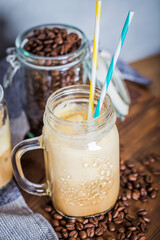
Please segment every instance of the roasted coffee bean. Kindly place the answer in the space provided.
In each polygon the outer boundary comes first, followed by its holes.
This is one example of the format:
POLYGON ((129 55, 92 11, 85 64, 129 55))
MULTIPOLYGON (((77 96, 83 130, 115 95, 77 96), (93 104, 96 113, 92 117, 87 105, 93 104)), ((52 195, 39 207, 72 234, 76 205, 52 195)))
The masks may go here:
POLYGON ((137 240, 139 238, 137 236, 133 234, 131 237, 131 240, 137 240))
POLYGON ((125 239, 125 233, 119 233, 118 235, 118 239, 121 240, 125 239))
POLYGON ((111 222, 107 224, 107 227, 110 232, 114 232, 115 230, 115 224, 111 222))
POLYGON ((75 230, 74 230, 69 233, 69 237, 72 237, 77 238, 78 234, 79 233, 75 230))
POLYGON ((77 218, 76 221, 80 223, 83 223, 83 219, 81 218, 77 218))
MULTIPOLYGON (((101 221, 104 219, 104 215, 100 215, 99 217, 98 215, 98 220, 101 221)), ((118 206, 118 203, 117 204, 118 206)))
POLYGON ((62 230, 64 228, 62 226, 58 226, 54 228, 56 232, 58 232, 62 230))
POLYGON ((132 231, 136 231, 134 230, 138 229, 134 226, 130 226, 132 227, 128 227, 128 230, 132 231))
POLYGON ((123 211, 125 208, 124 206, 119 206, 121 207, 118 207, 117 211, 118 209, 118 213, 119 212, 123 211))
POLYGON ((56 232, 56 233, 58 237, 58 238, 62 238, 62 234, 60 232, 56 232))
POLYGON ((128 221, 132 221, 135 220, 135 216, 131 214, 128 213, 125 217, 128 221))
POLYGON ((133 182, 133 184, 134 188, 138 189, 140 187, 140 183, 138 182, 133 182))
POLYGON ((113 236, 107 236, 107 240, 116 240, 116 237, 112 235, 113 236))
POLYGON ((52 207, 46 207, 45 210, 46 212, 50 213, 52 211, 52 207))
POLYGON ((85 231, 87 231, 87 236, 90 237, 94 237, 95 233, 94 230, 95 232, 94 227, 90 228, 89 228, 85 231))
POLYGON ((99 225, 99 227, 105 229, 103 230, 107 230, 107 226, 104 222, 100 222, 99 225))
POLYGON ((60 220, 64 217, 63 216, 57 213, 53 215, 53 218, 59 220, 60 220))
POLYGON ((77 222, 76 225, 76 229, 80 231, 81 229, 82 231, 84 227, 82 223, 77 222))
POLYGON ((157 195, 156 191, 153 191, 149 194, 150 198, 154 199, 157 195))
POLYGON ((63 234, 62 232, 62 235, 64 239, 68 239, 68 234, 69 236, 68 232, 64 232, 63 234))
POLYGON ((123 218, 115 218, 114 221, 115 224, 121 224, 123 222, 123 218))
POLYGON ((108 212, 108 221, 111 222, 112 220, 112 216, 111 212, 108 212))
POLYGON ((133 174, 129 175, 128 179, 129 181, 133 181, 133 182, 137 180, 137 174, 133 174))
POLYGON ((118 209, 116 210, 114 210, 113 213, 113 218, 116 218, 117 217, 119 213, 118 209))
POLYGON ((124 201, 123 202, 124 206, 129 206, 131 204, 126 200, 124 201))
POLYGON ((148 217, 144 216, 142 216, 143 220, 148 223, 150 222, 150 219, 148 217))
POLYGON ((102 228, 96 228, 95 231, 95 235, 97 236, 101 236, 103 233, 104 229, 102 228))
POLYGON ((98 219, 95 217, 89 219, 90 223, 94 224, 97 228, 98 224, 98 219))
POLYGON ((123 163, 120 167, 120 170, 123 171, 127 168, 126 167, 123 163))
POLYGON ((130 239, 131 235, 132 235, 132 232, 131 231, 127 231, 126 234, 126 238, 130 239))
POLYGON ((138 239, 140 240, 146 240, 146 238, 147 237, 143 236, 138 239))
POLYGON ((83 225, 87 224, 89 221, 87 218, 83 220, 83 225))
POLYGON ((127 184, 127 188, 131 190, 133 189, 133 186, 131 182, 128 182, 127 184))
POLYGON ((60 223, 62 226, 66 226, 66 221, 65 220, 61 220, 60 223))
POLYGON ((84 229, 89 228, 91 228, 95 226, 94 224, 90 223, 87 224, 83 226, 84 229))
POLYGON ((68 222, 71 223, 75 223, 76 221, 76 219, 68 219, 68 222))
POLYGON ((148 201, 148 197, 146 195, 145 197, 141 197, 141 199, 143 202, 147 202, 148 201))
POLYGON ((87 233, 85 231, 81 231, 79 232, 79 236, 81 239, 85 239, 87 237, 87 233))
POLYGON ((147 158, 143 160, 143 164, 145 165, 149 165, 150 163, 149 159, 147 158))
POLYGON ((158 185, 154 183, 155 184, 152 184, 154 190, 156 191, 160 190, 159 189, 158 185))
POLYGON ((138 200, 140 197, 140 192, 136 189, 135 190, 134 189, 132 193, 132 197, 134 200, 138 200))
POLYGON ((104 238, 102 237, 96 237, 96 240, 104 240, 104 238))
POLYGON ((138 209, 138 215, 141 216, 145 216, 147 213, 148 212, 144 209, 140 209, 139 211, 138 209))
POLYGON ((152 183, 153 181, 153 177, 151 175, 147 175, 145 179, 146 183, 152 183))
POLYGON ((124 233, 125 232, 125 228, 123 227, 119 227, 118 230, 119 233, 124 233))
POLYGON ((140 227, 141 231, 144 232, 145 232, 146 226, 146 224, 142 223, 141 222, 140 227))
POLYGON ((143 196, 147 196, 147 192, 145 188, 141 188, 140 190, 140 194, 143 198, 143 196))
POLYGON ((55 219, 55 220, 52 221, 53 226, 55 227, 59 226, 59 221, 55 219))
POLYGON ((123 219, 124 217, 124 212, 120 212, 118 216, 118 217, 123 219))
POLYGON ((73 223, 68 223, 66 226, 67 229, 70 230, 75 230, 75 224, 73 223))
POLYGON ((135 165, 133 162, 129 161, 128 160, 126 164, 128 168, 132 168, 136 166, 135 165))
POLYGON ((132 194, 131 190, 127 190, 126 193, 126 195, 127 199, 131 199, 132 195, 132 194))

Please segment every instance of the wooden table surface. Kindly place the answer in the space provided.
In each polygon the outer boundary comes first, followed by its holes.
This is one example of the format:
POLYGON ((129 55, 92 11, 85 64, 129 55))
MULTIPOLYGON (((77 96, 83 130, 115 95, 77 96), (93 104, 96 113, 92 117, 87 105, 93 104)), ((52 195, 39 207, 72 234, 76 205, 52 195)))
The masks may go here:
MULTIPOLYGON (((120 142, 125 146, 125 150, 123 154, 123 159, 130 159, 138 162, 141 158, 150 153, 156 153, 160 154, 160 54, 140 61, 138 61, 130 64, 137 70, 142 74, 152 80, 152 85, 148 87, 143 87, 139 85, 126 81, 126 83, 130 93, 132 101, 129 114, 124 122, 118 121, 117 125, 119 130, 120 138, 120 142)), ((43 156, 41 151, 33 151, 32 154, 26 154, 22 162, 25 175, 32 181, 37 183, 41 183, 45 181, 45 174, 44 169, 43 156)), ((156 199, 151 200, 143 205, 148 211, 149 215, 152 220, 148 227, 148 231, 146 232, 146 236, 148 240, 160 240, 160 190, 156 199)), ((44 217, 50 221, 50 217, 44 210, 46 203, 49 199, 48 197, 40 197, 31 195, 21 190, 24 197, 27 203, 32 210, 36 212, 41 213, 44 217)), ((160 177, 156 177, 155 180, 160 187, 160 177)), ((160 166, 156 165, 155 167, 160 169, 160 166)))

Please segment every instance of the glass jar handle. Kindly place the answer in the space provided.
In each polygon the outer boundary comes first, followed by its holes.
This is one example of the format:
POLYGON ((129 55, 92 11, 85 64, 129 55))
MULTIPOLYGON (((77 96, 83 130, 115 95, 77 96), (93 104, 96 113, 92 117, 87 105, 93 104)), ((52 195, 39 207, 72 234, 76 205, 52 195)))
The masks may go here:
POLYGON ((17 58, 17 55, 16 50, 13 46, 13 48, 8 48, 6 51, 7 54, 6 61, 10 63, 10 65, 7 70, 7 71, 4 76, 3 81, 3 87, 6 88, 10 85, 11 85, 14 77, 17 71, 20 67, 20 63, 17 58))
POLYGON ((25 153, 29 151, 39 149, 43 149, 42 144, 42 137, 40 136, 41 137, 36 137, 31 139, 25 140, 16 145, 13 150, 11 156, 13 169, 14 175, 17 181, 21 188, 25 190, 27 192, 32 194, 41 196, 44 195, 48 195, 47 187, 47 183, 39 184, 37 184, 33 183, 26 179, 23 173, 22 167, 21 164, 21 158, 24 154, 25 153))

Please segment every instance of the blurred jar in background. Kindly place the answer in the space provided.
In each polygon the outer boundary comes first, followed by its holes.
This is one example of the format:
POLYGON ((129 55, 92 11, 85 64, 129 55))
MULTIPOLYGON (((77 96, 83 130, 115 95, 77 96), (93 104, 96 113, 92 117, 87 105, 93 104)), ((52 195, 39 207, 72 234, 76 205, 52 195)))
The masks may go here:
POLYGON ((11 157, 11 140, 10 131, 9 120, 7 110, 6 103, 4 99, 4 94, 2 86, 0 84, 0 188, 1 188, 7 184, 12 178, 13 174, 12 172, 11 157))
POLYGON ((42 131, 43 121, 43 115, 46 102, 51 93, 62 87, 78 84, 86 83, 88 75, 85 70, 85 63, 89 50, 89 43, 84 33, 79 29, 73 26, 62 24, 50 24, 46 25, 42 25, 34 27, 25 31, 16 38, 15 44, 15 48, 8 49, 8 56, 7 61, 9 61, 11 65, 11 72, 9 72, 9 78, 13 78, 14 75, 18 68, 21 68, 25 79, 22 91, 22 97, 24 108, 30 124, 31 132, 36 135, 40 135, 42 131))

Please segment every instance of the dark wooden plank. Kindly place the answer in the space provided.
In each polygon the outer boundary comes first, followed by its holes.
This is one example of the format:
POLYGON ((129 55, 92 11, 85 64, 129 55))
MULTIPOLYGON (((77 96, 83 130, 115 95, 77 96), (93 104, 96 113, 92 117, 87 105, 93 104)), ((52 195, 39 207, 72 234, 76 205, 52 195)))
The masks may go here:
MULTIPOLYGON (((122 156, 125 159, 133 159, 140 168, 144 168, 140 160, 145 155, 152 152, 160 154, 160 86, 159 82, 160 72, 159 66, 160 60, 160 55, 159 55, 130 64, 137 70, 153 81, 152 85, 147 88, 138 86, 138 85, 127 82, 128 89, 131 95, 132 101, 129 114, 124 122, 117 121, 120 137, 120 142, 125 145, 125 150, 122 156)), ((42 152, 35 151, 31 154, 26 155, 23 161, 23 166, 25 174, 29 179, 35 182, 44 182, 45 178, 43 158, 42 152)), ((147 209, 152 221, 146 234, 148 240, 156 240, 160 239, 160 227, 159 223, 160 209, 159 198, 160 200, 160 190, 157 199, 155 199, 143 204, 143 207, 147 209)), ((46 203, 49 199, 48 197, 40 197, 34 196, 22 191, 24 197, 27 203, 32 210, 40 213, 50 221, 52 221, 50 217, 44 210, 46 203)), ((160 184, 160 178, 156 176, 156 183, 160 184)), ((138 207, 141 203, 137 201, 134 207, 138 207)), ((154 168, 160 168, 160 166, 156 162, 154 168)), ((147 172, 151 169, 146 168, 147 172)))

